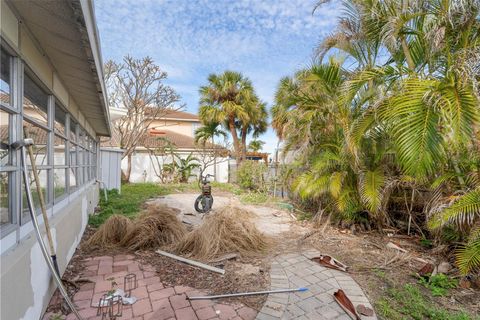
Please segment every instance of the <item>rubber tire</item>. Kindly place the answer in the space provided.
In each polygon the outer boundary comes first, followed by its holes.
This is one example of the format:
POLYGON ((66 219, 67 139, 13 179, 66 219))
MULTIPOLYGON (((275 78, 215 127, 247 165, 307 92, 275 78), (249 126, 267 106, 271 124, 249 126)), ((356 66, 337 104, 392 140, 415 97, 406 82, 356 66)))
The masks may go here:
POLYGON ((197 212, 202 213, 206 213, 210 211, 213 205, 213 198, 211 195, 209 196, 200 195, 196 198, 195 202, 194 207, 197 212), (205 207, 204 198, 209 198, 209 207, 207 208, 205 207))

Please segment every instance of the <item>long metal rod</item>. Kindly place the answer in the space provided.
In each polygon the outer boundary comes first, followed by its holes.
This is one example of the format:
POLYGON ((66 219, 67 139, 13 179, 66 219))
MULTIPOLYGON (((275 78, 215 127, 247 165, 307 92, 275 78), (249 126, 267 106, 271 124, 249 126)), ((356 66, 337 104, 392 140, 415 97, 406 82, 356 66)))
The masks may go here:
POLYGON ((26 196, 31 218, 34 227, 35 233, 43 255, 48 267, 51 272, 60 292, 68 305, 77 318, 79 320, 83 320, 70 299, 67 292, 63 286, 62 280, 59 275, 56 271, 48 252, 42 237, 36 215, 31 192, 26 159, 25 146, 21 146, 21 152, 22 166, 26 196))
MULTIPOLYGON (((26 147, 28 152, 33 173, 37 192, 38 194, 40 205, 47 237, 50 251, 50 255, 54 266, 57 273, 60 274, 57 259, 55 248, 53 242, 48 216, 46 210, 46 206, 45 201, 41 187, 39 177, 36 166, 36 160, 34 155, 33 150, 32 144, 28 144, 26 147)), ((26 127, 23 127, 25 139, 28 139, 28 131, 26 127)))
POLYGON ((230 297, 249 296, 267 294, 283 293, 290 292, 296 292, 300 291, 301 292, 306 291, 309 289, 307 288, 296 288, 294 289, 283 289, 264 291, 251 292, 239 293, 226 294, 220 295, 204 296, 200 296, 188 297, 189 300, 206 300, 211 299, 226 298, 230 297))

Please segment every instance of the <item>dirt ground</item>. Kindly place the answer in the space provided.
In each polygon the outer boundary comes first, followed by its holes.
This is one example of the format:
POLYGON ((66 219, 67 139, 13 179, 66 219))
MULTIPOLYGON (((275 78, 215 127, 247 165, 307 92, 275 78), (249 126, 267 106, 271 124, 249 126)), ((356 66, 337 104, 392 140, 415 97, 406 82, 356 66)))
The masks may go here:
MULTIPOLYGON (((351 234, 349 230, 341 230, 331 227, 318 231, 310 223, 297 221, 292 218, 289 212, 270 207, 247 205, 243 205, 232 195, 224 194, 215 198, 214 209, 229 204, 240 205, 256 214, 254 221, 257 227, 273 239, 273 244, 269 251, 261 256, 253 258, 238 257, 216 265, 226 269, 224 276, 201 269, 192 267, 163 256, 156 254, 153 250, 129 252, 138 259, 154 266, 162 282, 168 285, 183 285, 203 289, 212 294, 228 293, 263 290, 269 288, 269 267, 271 258, 279 253, 296 252, 301 248, 313 247, 336 258, 350 266, 350 273, 363 289, 373 304, 384 295, 389 287, 417 281, 412 275, 424 265, 424 261, 438 263, 446 258, 439 253, 426 249, 420 245, 418 238, 393 235, 381 235, 375 232, 351 234), (407 254, 385 248, 387 242, 394 242, 407 250, 407 254)), ((435 299, 439 305, 451 311, 463 309, 473 314, 480 312, 480 291, 472 289, 454 289, 449 297, 435 299)), ((191 227, 202 222, 202 218, 193 211, 194 194, 173 194, 150 200, 150 202, 159 202, 175 208, 180 209, 179 218, 191 227)), ((85 251, 80 244, 63 278, 74 284, 78 284, 84 269, 81 261, 88 257, 127 252, 120 249, 85 251)), ((241 302, 257 310, 261 309, 266 297, 257 295, 256 297, 229 299, 231 303, 241 302)), ((53 299, 48 311, 59 311, 62 305, 61 299, 53 299)), ((93 234, 93 228, 87 228, 81 244, 93 234)), ((69 285, 70 291, 75 293, 75 285, 69 285)))
MULTIPOLYGON (((380 299, 384 297, 387 290, 393 287, 399 288, 408 283, 418 283, 418 278, 416 273, 425 265, 425 261, 437 265, 441 262, 451 262, 452 270, 447 274, 454 278, 460 279, 453 266, 453 255, 440 248, 434 249, 427 249, 420 244, 420 237, 390 234, 381 235, 377 232, 370 232, 351 234, 350 230, 340 230, 330 226, 322 233, 317 233, 303 241, 304 245, 310 245, 322 251, 335 257, 349 266, 349 272, 366 293, 374 305, 380 299), (408 252, 402 253, 385 247, 388 242, 395 243, 408 252)), ((435 302, 439 307, 452 312, 457 312, 463 310, 473 315, 480 315, 480 289, 478 280, 472 284, 472 288, 461 288, 451 289, 446 297, 435 297, 435 302)), ((428 289, 420 287, 424 295, 429 295, 428 289)))

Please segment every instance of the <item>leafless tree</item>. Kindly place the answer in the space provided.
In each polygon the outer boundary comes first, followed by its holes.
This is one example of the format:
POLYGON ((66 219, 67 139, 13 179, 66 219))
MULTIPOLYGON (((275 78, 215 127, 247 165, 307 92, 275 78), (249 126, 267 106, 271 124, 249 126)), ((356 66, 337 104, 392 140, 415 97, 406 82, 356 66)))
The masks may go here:
POLYGON ((149 156, 154 174, 159 178, 161 183, 174 182, 175 180, 175 169, 176 163, 175 159, 177 156, 177 150, 176 145, 172 143, 169 139, 165 138, 158 138, 165 143, 160 147, 156 148, 147 148, 148 150, 149 156))
POLYGON ((179 101, 179 95, 169 86, 163 82, 167 77, 167 73, 154 63, 150 57, 146 57, 142 59, 136 59, 127 55, 120 64, 110 60, 105 65, 105 77, 107 88, 109 103, 110 106, 127 110, 126 115, 115 121, 113 125, 114 134, 119 143, 119 147, 124 150, 122 158, 128 158, 128 165, 126 171, 122 173, 123 179, 129 182, 131 170, 132 155, 135 151, 138 143, 147 133, 148 128, 155 119, 163 116, 167 110, 175 108, 175 103, 179 101))
MULTIPOLYGON (((199 180, 201 177, 208 168, 212 166, 216 166, 220 163, 228 161, 229 147, 228 143, 225 139, 224 145, 214 144, 196 143, 194 154, 198 161, 199 165, 199 180)), ((216 180, 216 167, 214 173, 216 180)))

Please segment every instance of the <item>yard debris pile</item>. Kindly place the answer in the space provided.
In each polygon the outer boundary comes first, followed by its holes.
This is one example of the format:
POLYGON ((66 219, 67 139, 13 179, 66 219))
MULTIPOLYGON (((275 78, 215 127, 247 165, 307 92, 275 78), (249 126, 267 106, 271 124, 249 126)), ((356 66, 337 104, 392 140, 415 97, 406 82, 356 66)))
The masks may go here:
POLYGON ((180 254, 200 260, 207 261, 215 258, 223 254, 237 252, 244 256, 250 256, 263 251, 268 247, 268 240, 266 236, 257 229, 253 222, 249 219, 253 213, 235 206, 227 206, 220 209, 212 211, 205 219, 202 224, 190 232, 175 246, 174 251, 180 254))
POLYGON ((162 205, 150 205, 134 222, 135 227, 126 234, 120 246, 133 250, 164 247, 181 240, 186 233, 186 227, 178 220, 176 210, 162 205))
POLYGON ((134 224, 128 217, 118 214, 114 214, 107 219, 99 228, 86 242, 83 246, 85 248, 106 248, 117 247, 122 241, 126 234, 130 232, 134 228, 134 224))
POLYGON ((164 205, 151 204, 138 217, 133 220, 121 215, 113 215, 105 221, 83 246, 85 249, 106 248, 125 248, 131 250, 154 248, 162 248, 189 257, 204 261, 215 259, 222 255, 236 253, 245 256, 252 256, 265 250, 268 246, 269 241, 266 236, 257 229, 254 223, 250 221, 253 213, 235 206, 227 206, 209 213, 201 225, 187 233, 187 229, 177 217, 177 211, 164 205))
POLYGON ((121 215, 113 215, 107 219, 82 247, 88 249, 121 247, 133 250, 168 246, 182 239, 186 233, 186 227, 177 219, 176 210, 162 205, 149 205, 143 213, 133 220, 121 215))

